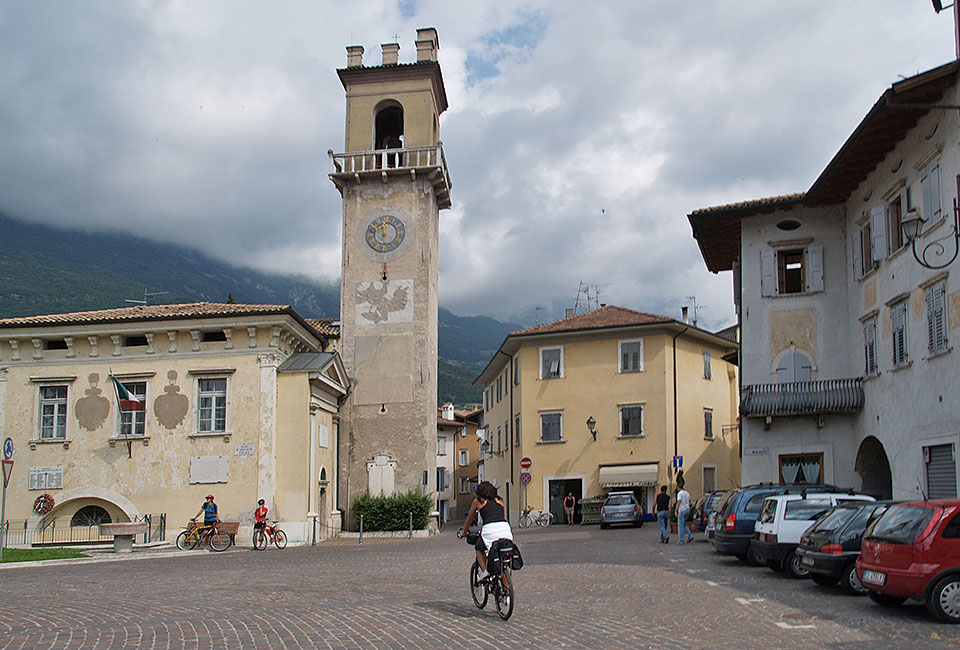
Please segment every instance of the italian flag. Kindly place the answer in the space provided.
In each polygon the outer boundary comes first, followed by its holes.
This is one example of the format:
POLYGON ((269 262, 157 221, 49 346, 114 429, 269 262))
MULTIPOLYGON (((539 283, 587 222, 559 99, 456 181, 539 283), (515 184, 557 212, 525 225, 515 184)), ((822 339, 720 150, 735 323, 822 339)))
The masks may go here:
POLYGON ((141 401, 114 376, 111 375, 117 395, 120 411, 142 411, 144 407, 141 401))

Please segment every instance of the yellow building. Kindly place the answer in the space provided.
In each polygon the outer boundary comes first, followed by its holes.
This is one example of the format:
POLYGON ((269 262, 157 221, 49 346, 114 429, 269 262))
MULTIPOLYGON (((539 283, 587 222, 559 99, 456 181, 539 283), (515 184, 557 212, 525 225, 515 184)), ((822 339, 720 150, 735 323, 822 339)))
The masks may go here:
MULTIPOLYGON (((327 349, 326 322, 305 320, 287 306, 197 303, 150 306, 0 320, 0 433, 13 441, 15 464, 7 493, 6 514, 11 523, 10 543, 30 543, 35 532, 60 528, 58 540, 67 538, 77 528, 101 521, 128 521, 165 513, 169 540, 196 514, 206 494, 214 493, 222 520, 242 522, 240 536, 248 536, 258 498, 263 498, 292 541, 311 541, 314 517, 319 538, 335 534, 340 526, 336 488, 339 405, 349 385, 338 353, 327 349), (117 379, 141 410, 119 410, 120 395, 112 378, 117 379), (46 494, 53 499, 52 510, 37 501, 46 494)), ((156 535, 160 522, 154 518, 152 532, 156 535)))
POLYGON ((484 426, 480 478, 494 483, 509 502, 512 518, 524 507, 551 511, 563 522, 561 500, 571 491, 577 499, 600 496, 610 490, 633 490, 647 513, 657 485, 674 486, 673 457, 682 456, 686 487, 695 498, 705 491, 739 485, 738 381, 735 365, 723 359, 737 353, 738 343, 681 321, 610 305, 597 310, 515 332, 507 337, 475 383, 484 388, 484 426), (522 459, 530 460, 529 483, 522 484, 522 459))

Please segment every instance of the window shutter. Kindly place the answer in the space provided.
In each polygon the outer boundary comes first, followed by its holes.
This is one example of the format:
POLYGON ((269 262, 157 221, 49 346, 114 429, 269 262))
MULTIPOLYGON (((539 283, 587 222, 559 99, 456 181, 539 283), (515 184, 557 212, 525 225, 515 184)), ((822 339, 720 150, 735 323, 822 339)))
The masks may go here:
POLYGON ((945 287, 941 283, 927 290, 926 295, 928 334, 928 348, 931 353, 937 353, 946 348, 945 298, 945 287))
POLYGON ((930 224, 941 217, 940 191, 940 178, 939 159, 931 164, 921 175, 921 182, 923 206, 922 205, 924 220, 930 224))
POLYGON ((863 265, 861 243, 861 234, 859 228, 853 233, 852 240, 852 252, 854 276, 858 281, 863 275, 863 265))
POLYGON ((864 324, 864 332, 865 370, 865 374, 869 376, 876 373, 877 369, 876 362, 876 321, 872 319, 864 324))
POLYGON ((822 245, 816 244, 810 244, 807 249, 808 263, 807 283, 806 290, 812 292, 816 292, 823 291, 823 249, 822 245))
POLYGON ((773 296, 776 292, 776 275, 775 254, 773 250, 764 250, 760 252, 761 256, 761 296, 773 296))
POLYGON ((872 207, 870 213, 871 245, 872 258, 875 263, 883 259, 887 256, 887 232, 886 213, 885 206, 881 206, 872 207))
POLYGON ((733 296, 736 312, 738 315, 740 313, 741 291, 741 276, 740 265, 738 261, 734 261, 732 264, 733 280, 733 296))

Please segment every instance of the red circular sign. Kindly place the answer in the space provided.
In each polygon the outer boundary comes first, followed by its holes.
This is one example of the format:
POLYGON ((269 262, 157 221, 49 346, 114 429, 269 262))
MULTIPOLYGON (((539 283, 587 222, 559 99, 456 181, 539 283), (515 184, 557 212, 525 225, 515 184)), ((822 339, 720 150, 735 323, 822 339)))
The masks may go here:
POLYGON ((521 482, 525 485, 529 483, 531 480, 531 474, 526 472, 524 472, 520 474, 520 478, 521 482))
POLYGON ((520 460, 520 464, 521 468, 525 469, 529 469, 531 467, 532 463, 531 459, 529 457, 525 457, 520 460))

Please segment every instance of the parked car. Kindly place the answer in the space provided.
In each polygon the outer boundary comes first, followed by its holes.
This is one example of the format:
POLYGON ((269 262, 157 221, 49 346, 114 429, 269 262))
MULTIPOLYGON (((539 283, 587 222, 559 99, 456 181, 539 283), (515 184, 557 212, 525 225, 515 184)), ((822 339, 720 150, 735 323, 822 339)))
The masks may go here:
POLYGON ((633 492, 626 491, 622 492, 609 492, 600 511, 600 528, 605 529, 614 524, 631 524, 636 527, 641 527, 643 519, 641 510, 633 492))
POLYGON ((730 492, 723 496, 716 508, 718 512, 716 529, 711 543, 716 551, 725 554, 733 555, 756 566, 764 565, 764 561, 756 555, 751 543, 754 538, 754 525, 760 513, 764 499, 769 496, 788 493, 799 493, 804 490, 808 493, 819 492, 843 492, 843 488, 822 484, 784 484, 762 483, 748 486, 730 492))
POLYGON ((786 571, 794 578, 806 577, 810 572, 801 562, 797 552, 801 536, 809 528, 837 503, 853 501, 875 502, 872 496, 848 493, 817 493, 809 494, 804 491, 800 494, 787 494, 768 497, 764 500, 762 509, 754 529, 754 539, 751 543, 757 556, 763 559, 769 568, 776 571, 786 571))
POLYGON ((714 508, 726 492, 725 490, 719 490, 706 493, 699 498, 692 511, 693 514, 691 519, 694 525, 696 532, 702 532, 706 533, 710 519, 710 515, 714 508))
POLYGON ((881 606, 897 606, 910 597, 924 601, 928 610, 935 618, 950 623, 960 623, 960 499, 909 502, 890 506, 864 533, 861 554, 856 563, 858 578, 868 590, 869 597, 881 606))
POLYGON ((809 571, 810 578, 819 585, 833 585, 839 583, 849 594, 866 595, 867 591, 856 575, 856 561, 860 554, 863 535, 866 527, 884 513, 891 503, 887 502, 864 503, 848 502, 839 504, 830 510, 802 535, 797 553, 801 565, 809 571))

